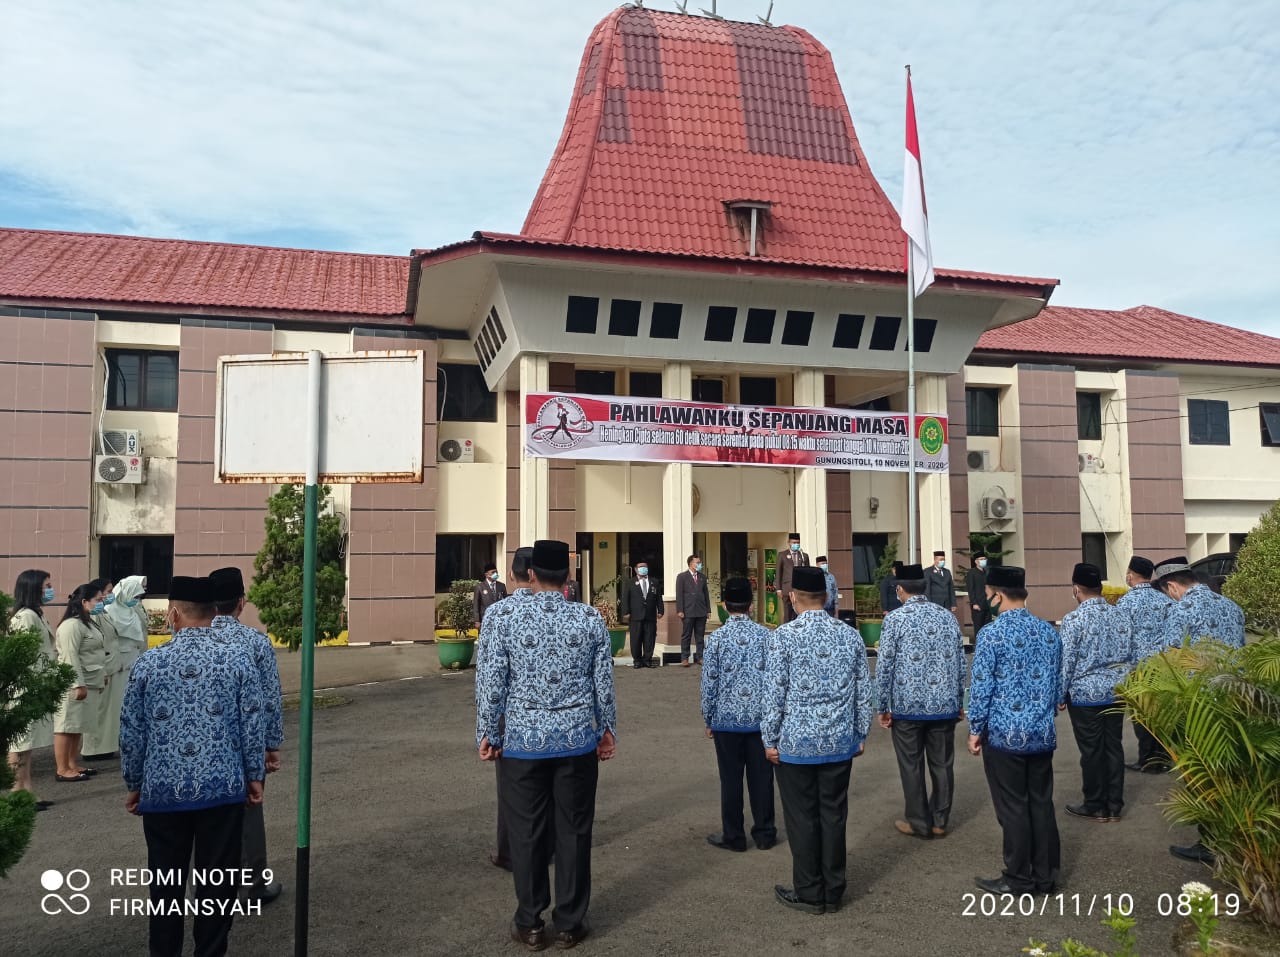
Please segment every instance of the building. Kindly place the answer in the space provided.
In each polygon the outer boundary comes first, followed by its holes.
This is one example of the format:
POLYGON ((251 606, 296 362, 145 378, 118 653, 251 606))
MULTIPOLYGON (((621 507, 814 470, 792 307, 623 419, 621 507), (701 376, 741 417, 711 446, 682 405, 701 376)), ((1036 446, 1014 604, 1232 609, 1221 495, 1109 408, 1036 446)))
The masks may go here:
MULTIPOLYGON (((540 536, 575 543, 583 589, 593 591, 646 558, 669 595, 690 551, 703 555, 709 572, 765 571, 767 553, 798 528, 810 555, 826 553, 843 588, 867 577, 886 544, 906 537, 906 479, 900 472, 654 461, 605 462, 523 456, 527 396, 548 392, 881 412, 905 409, 905 279, 896 213, 866 164, 828 51, 805 31, 624 7, 608 15, 588 39, 562 136, 519 235, 480 233, 458 244, 398 257, 0 229, 0 573, 45 566, 64 587, 97 575, 145 571, 154 583, 230 563, 249 571, 262 538, 263 487, 216 484, 213 472, 214 369, 221 354, 420 348, 427 358, 426 482, 419 486, 340 486, 333 497, 348 531, 349 625, 353 642, 428 638, 437 592, 540 536), (137 429, 144 473, 103 481, 97 456, 128 440, 137 429)), ((1085 554, 1119 578, 1129 552, 1205 554, 1234 546, 1280 489, 1267 466, 1280 404, 1280 341, 1143 307, 1121 313, 1046 307, 1057 280, 941 269, 916 311, 919 412, 948 415, 950 470, 920 477, 921 551, 965 549, 971 532, 996 532, 1042 593, 1036 609, 1055 615, 1067 610, 1071 565, 1085 554)))

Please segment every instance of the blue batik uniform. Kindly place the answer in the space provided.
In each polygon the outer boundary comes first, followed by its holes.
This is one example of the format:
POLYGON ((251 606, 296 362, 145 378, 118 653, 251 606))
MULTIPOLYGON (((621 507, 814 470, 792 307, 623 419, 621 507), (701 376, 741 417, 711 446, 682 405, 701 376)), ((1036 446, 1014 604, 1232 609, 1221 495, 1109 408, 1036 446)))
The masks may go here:
POLYGON ((1119 599, 1116 607, 1128 616, 1133 633, 1135 661, 1140 661, 1163 651, 1167 646, 1168 632, 1166 618, 1173 603, 1169 597, 1147 582, 1138 583, 1119 599))
POLYGON ((864 643, 857 631, 818 610, 810 610, 774 631, 766 655, 766 705, 760 728, 765 748, 776 748, 783 763, 810 764, 841 762, 852 758, 865 740, 872 716, 872 688, 864 643))
POLYGON ((1061 669, 1061 640, 1052 625, 1035 617, 1025 609, 1013 609, 1002 613, 982 630, 976 645, 973 659, 967 715, 971 735, 984 736, 985 746, 1016 754, 1036 754, 1055 751, 1056 747, 1055 719, 1061 669))
POLYGON ((1180 600, 1172 603, 1168 613, 1166 627, 1166 641, 1169 646, 1179 646, 1188 641, 1193 644, 1203 640, 1214 640, 1233 647, 1243 647, 1245 643, 1245 621, 1242 609, 1233 600, 1213 592, 1206 584, 1197 584, 1189 589, 1180 600))
POLYGON ((877 648, 876 683, 879 712, 901 720, 930 721, 958 718, 963 705, 966 665, 961 631, 954 615, 920 595, 915 595, 885 617, 880 643, 877 648))
POLYGON ((191 811, 245 802, 248 782, 265 778, 265 746, 261 687, 257 669, 249 652, 240 644, 228 641, 209 627, 181 629, 167 644, 141 654, 133 666, 122 708, 120 746, 122 772, 127 790, 140 792, 140 813, 191 811))
POLYGON ((759 731, 764 699, 764 677, 766 648, 770 635, 768 630, 745 615, 733 614, 707 641, 701 678, 701 707, 706 726, 714 732, 750 733, 759 731))
POLYGON ((269 639, 264 633, 245 625, 230 615, 217 615, 211 625, 216 633, 241 641, 250 654, 257 669, 263 696, 263 714, 265 746, 267 750, 279 750, 283 743, 284 737, 282 715, 282 691, 276 656, 269 639))
POLYGON ((824 605, 824 609, 830 616, 835 617, 838 610, 838 586, 834 575, 829 572, 824 570, 827 599, 824 605))
POLYGON ((1062 649, 1062 658, 1059 688, 1059 702, 1088 707, 1108 705, 1115 703, 1115 686, 1125 678, 1134 665, 1134 643, 1131 623, 1127 614, 1101 597, 1089 598, 1064 617, 1059 627, 1062 649))
POLYGON ((482 623, 476 672, 477 746, 485 738, 507 758, 538 759, 578 756, 595 750, 606 730, 616 732, 616 709, 609 635, 600 614, 588 605, 567 601, 560 592, 543 591, 522 598, 513 596, 490 607, 482 623))

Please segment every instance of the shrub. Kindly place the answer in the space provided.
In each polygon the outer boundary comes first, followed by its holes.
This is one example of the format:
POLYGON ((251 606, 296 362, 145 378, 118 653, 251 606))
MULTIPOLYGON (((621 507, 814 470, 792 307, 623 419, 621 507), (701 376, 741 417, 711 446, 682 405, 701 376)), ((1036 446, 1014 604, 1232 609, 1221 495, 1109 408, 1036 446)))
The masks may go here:
POLYGON ((1280 634, 1280 501, 1263 514, 1237 555, 1236 571, 1227 578, 1223 586, 1223 593, 1241 606, 1252 629, 1268 634, 1280 634))
POLYGON ((481 581, 473 579, 454 580, 450 586, 449 593, 440 604, 438 619, 443 627, 453 629, 459 638, 465 637, 470 629, 475 628, 476 621, 474 611, 474 594, 481 581))
MULTIPOLYGON (((304 540, 304 486, 287 484, 268 498, 268 515, 265 521, 267 537, 254 562, 255 575, 246 597, 256 608, 267 633, 296 651, 302 641, 302 599, 304 540)), ((330 486, 320 487, 318 508, 322 511, 317 524, 316 621, 315 642, 337 637, 344 627, 346 579, 341 519, 336 515, 323 513, 330 496, 330 486)))

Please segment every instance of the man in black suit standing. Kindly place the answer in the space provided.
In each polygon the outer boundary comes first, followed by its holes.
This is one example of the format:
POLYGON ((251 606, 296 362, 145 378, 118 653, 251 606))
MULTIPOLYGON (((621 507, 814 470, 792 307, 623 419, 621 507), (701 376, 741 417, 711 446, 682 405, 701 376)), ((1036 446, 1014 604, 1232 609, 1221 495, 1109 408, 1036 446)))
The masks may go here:
POLYGON ((706 623, 710 613, 710 602, 706 577, 702 573, 702 560, 696 555, 690 555, 687 560, 687 570, 678 574, 676 582, 676 606, 678 617, 682 620, 681 654, 683 667, 690 666, 691 642, 694 646, 693 663, 701 664, 704 648, 706 623))
POLYGON ((624 586, 619 605, 619 621, 629 618, 631 651, 633 656, 633 668, 654 667, 653 655, 656 642, 657 621, 663 617, 664 609, 660 586, 649 578, 648 562, 642 560, 636 564, 636 577, 624 586))
POLYGON ((808 554, 801 549, 799 532, 791 532, 788 537, 788 548, 778 555, 775 579, 778 593, 783 596, 783 623, 789 622, 795 619, 797 615, 790 598, 794 570, 799 567, 807 567, 811 564, 808 554))
POLYGON ((474 591, 473 602, 473 609, 477 630, 480 626, 485 613, 489 607, 507 596, 505 585, 500 580, 496 564, 489 562, 484 567, 483 579, 474 591))
POLYGON ((946 567, 945 552, 940 550, 933 553, 934 563, 926 574, 926 582, 925 595, 930 601, 947 609, 955 614, 957 610, 955 583, 952 574, 946 567))

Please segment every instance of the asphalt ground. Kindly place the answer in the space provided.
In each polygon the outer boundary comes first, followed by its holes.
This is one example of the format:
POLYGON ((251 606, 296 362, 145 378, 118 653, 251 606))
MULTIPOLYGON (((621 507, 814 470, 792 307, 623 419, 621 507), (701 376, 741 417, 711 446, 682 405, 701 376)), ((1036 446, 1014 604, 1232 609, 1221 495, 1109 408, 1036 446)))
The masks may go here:
MULTIPOLYGON (((1095 824, 1068 817, 1060 808, 1079 799, 1079 760, 1065 715, 1060 717, 1055 790, 1063 852, 1063 897, 1035 899, 1036 917, 1019 916, 1017 905, 982 897, 972 880, 1000 872, 1000 837, 980 764, 957 731, 956 794, 950 835, 928 842, 900 836, 891 824, 902 811, 899 779, 888 732, 874 725, 865 754, 853 763, 848 831, 849 894, 842 912, 817 918, 783 908, 772 897, 775 883, 791 883, 787 845, 738 855, 709 847, 704 836, 719 829, 717 776, 712 743, 704 737, 699 712, 697 667, 642 670, 616 669, 620 721, 617 758, 601 767, 593 858, 592 934, 578 951, 594 955, 746 955, 875 953, 879 955, 1018 955, 1031 936, 1056 940, 1069 935, 1104 949, 1110 939, 1099 923, 1107 901, 1128 894, 1137 917, 1140 954, 1167 955, 1178 918, 1158 916, 1161 894, 1176 894, 1183 881, 1208 879, 1207 869, 1171 858, 1167 845, 1193 841, 1193 833, 1167 825, 1158 806, 1171 782, 1163 775, 1128 774, 1126 818, 1117 824, 1095 824)), ((317 687, 341 687, 350 704, 316 710, 312 839, 311 955, 502 955, 522 952, 506 935, 515 903, 511 877, 486 862, 494 831, 495 796, 492 766, 478 761, 474 748, 473 672, 440 673, 431 646, 324 650, 317 653, 317 687)), ((105 763, 94 781, 54 784, 51 751, 37 753, 36 778, 55 807, 42 814, 28 854, 0 885, 0 955, 56 956, 145 954, 147 918, 112 912, 112 900, 146 896, 145 887, 111 886, 111 870, 146 866, 141 820, 125 813, 117 762, 105 763), (43 913, 41 875, 47 869, 87 871, 91 908, 82 916, 43 913)), ((297 771, 297 711, 286 711, 286 768, 267 783, 266 818, 273 862, 287 886, 282 898, 234 924, 231 953, 274 956, 293 953, 297 771)), ((298 656, 280 653, 285 689, 298 688, 298 656)), ((1130 730, 1125 730, 1128 754, 1136 753, 1130 730)))

